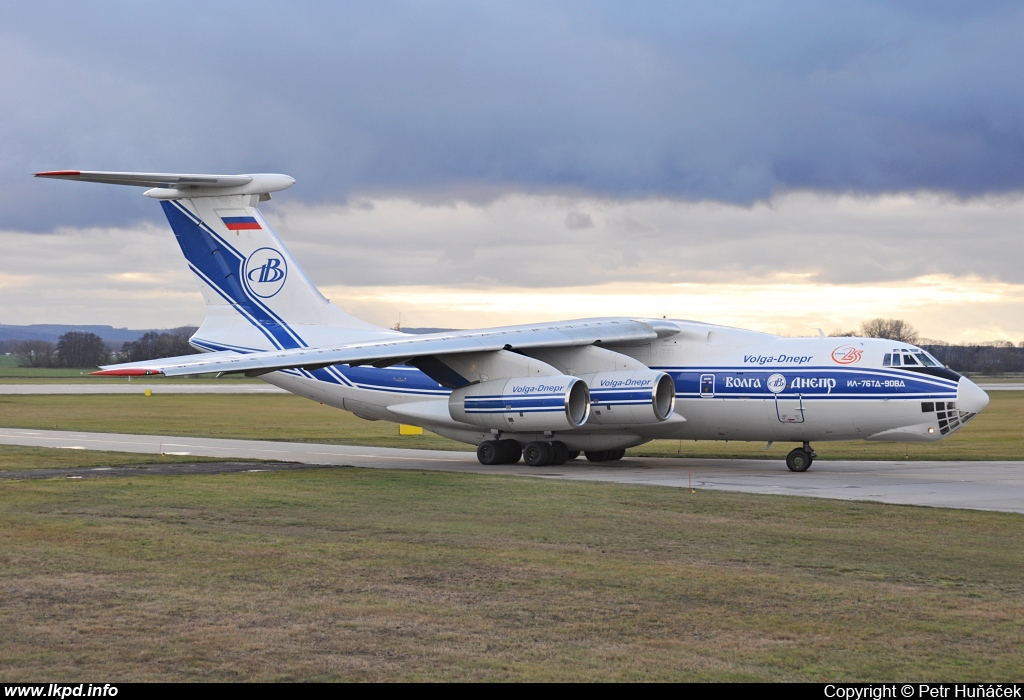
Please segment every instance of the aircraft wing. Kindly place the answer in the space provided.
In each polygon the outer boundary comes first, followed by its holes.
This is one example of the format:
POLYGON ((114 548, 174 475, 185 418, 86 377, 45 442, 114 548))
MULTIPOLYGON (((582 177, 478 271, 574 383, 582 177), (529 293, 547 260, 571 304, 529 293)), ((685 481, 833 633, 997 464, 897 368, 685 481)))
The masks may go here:
POLYGON ((577 320, 566 322, 418 335, 390 336, 329 346, 244 353, 225 351, 106 366, 93 374, 113 376, 165 375, 174 376, 215 372, 261 374, 284 369, 301 368, 311 370, 338 364, 388 366, 419 357, 534 348, 594 345, 624 345, 639 344, 681 332, 679 326, 666 320, 639 320, 623 318, 577 320))

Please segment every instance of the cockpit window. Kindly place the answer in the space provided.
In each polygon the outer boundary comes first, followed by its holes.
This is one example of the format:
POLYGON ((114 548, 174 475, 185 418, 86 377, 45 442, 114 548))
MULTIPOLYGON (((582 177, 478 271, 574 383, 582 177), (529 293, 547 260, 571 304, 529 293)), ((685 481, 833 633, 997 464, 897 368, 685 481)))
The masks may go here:
POLYGON ((896 348, 890 353, 884 353, 882 366, 887 367, 904 367, 913 366, 940 367, 944 366, 936 358, 927 352, 918 348, 910 349, 900 349, 896 348))

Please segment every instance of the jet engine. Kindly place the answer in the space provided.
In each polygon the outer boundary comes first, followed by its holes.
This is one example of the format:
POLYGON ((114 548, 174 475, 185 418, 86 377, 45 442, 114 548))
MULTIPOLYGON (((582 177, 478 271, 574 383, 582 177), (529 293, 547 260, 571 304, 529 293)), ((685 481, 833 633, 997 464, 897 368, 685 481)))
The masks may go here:
POLYGON ((503 431, 563 431, 577 428, 586 423, 590 413, 590 396, 587 384, 581 379, 565 375, 549 375, 495 380, 470 385, 453 391, 449 398, 449 412, 453 420, 503 431))
POLYGON ((654 424, 667 420, 673 414, 676 395, 674 381, 667 373, 650 370, 628 370, 596 373, 581 376, 590 389, 591 409, 590 425, 612 426, 654 424))

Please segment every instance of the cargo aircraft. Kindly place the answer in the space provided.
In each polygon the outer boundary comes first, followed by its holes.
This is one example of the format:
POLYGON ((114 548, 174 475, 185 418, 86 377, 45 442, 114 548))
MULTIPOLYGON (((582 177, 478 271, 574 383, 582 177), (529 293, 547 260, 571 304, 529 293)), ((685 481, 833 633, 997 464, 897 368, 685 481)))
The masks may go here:
POLYGON ((962 427, 989 403, 986 393, 917 346, 885 339, 817 337, 791 338, 685 320, 638 317, 595 318, 420 335, 379 327, 348 315, 319 292, 258 210, 258 204, 294 184, 294 178, 278 174, 220 175, 77 171, 38 172, 37 177, 148 187, 144 194, 159 201, 207 304, 207 319, 189 341, 201 354, 106 366, 94 374, 113 376, 243 374, 366 418, 416 425, 446 437, 476 446, 482 464, 526 463, 532 466, 562 464, 583 452, 589 461, 606 462, 621 459, 626 449, 655 439, 796 442, 786 461, 789 470, 805 471, 816 457, 811 442, 859 439, 874 441, 929 442, 940 440, 962 427))

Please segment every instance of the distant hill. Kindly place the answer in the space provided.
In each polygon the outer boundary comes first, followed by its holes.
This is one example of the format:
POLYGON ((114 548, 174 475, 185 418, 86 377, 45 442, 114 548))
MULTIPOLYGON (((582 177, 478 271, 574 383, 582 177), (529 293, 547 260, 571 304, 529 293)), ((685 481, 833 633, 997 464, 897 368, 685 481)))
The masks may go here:
MULTIPOLYGON (((125 342, 135 341, 148 332, 164 332, 173 329, 140 329, 116 328, 106 325, 71 325, 53 324, 13 325, 0 324, 0 342, 15 340, 40 340, 56 343, 62 334, 69 332, 89 332, 95 334, 108 343, 116 347, 125 342)), ((402 331, 415 334, 431 333, 449 330, 440 328, 406 328, 402 331)))
POLYGON ((122 343, 137 340, 146 333, 151 331, 162 332, 170 329, 147 329, 135 330, 124 328, 116 328, 105 325, 82 325, 38 324, 21 326, 0 324, 0 341, 19 340, 38 340, 56 343, 62 334, 69 332, 87 332, 95 334, 108 343, 118 346, 122 343))

